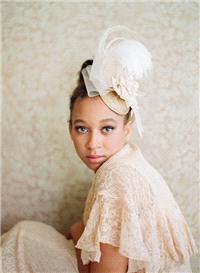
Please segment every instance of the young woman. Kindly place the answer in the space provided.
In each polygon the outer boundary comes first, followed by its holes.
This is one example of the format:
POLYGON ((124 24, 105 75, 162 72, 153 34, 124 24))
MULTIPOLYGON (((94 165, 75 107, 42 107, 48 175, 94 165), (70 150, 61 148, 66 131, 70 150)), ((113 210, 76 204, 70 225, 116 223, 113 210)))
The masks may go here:
POLYGON ((94 176, 85 206, 83 219, 71 226, 66 238, 51 227, 45 224, 31 221, 20 222, 2 237, 2 244, 3 272, 21 272, 112 273, 138 272, 149 273, 191 272, 190 257, 198 252, 189 228, 168 186, 157 170, 147 162, 137 144, 129 144, 133 122, 135 122, 141 136, 142 128, 136 97, 138 93, 138 81, 151 67, 151 60, 150 55, 144 45, 134 40, 125 38, 125 34, 131 34, 125 27, 117 26, 106 31, 101 39, 94 60, 87 61, 82 65, 77 86, 72 95, 70 105, 70 111, 69 130, 77 153, 85 165, 94 171, 94 176), (115 35, 109 42, 108 39, 110 35, 115 35), (123 35, 118 35, 118 31, 122 31, 123 35))

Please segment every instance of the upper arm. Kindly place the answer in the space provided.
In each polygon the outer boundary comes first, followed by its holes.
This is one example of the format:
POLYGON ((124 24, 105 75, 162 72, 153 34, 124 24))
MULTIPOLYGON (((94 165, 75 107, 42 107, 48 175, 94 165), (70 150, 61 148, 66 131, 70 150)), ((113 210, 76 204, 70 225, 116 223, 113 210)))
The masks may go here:
POLYGON ((95 262, 91 262, 90 265, 90 273, 126 273, 127 271, 128 262, 128 258, 123 256, 119 253, 119 248, 113 246, 108 244, 100 243, 101 256, 100 261, 99 263, 95 262))

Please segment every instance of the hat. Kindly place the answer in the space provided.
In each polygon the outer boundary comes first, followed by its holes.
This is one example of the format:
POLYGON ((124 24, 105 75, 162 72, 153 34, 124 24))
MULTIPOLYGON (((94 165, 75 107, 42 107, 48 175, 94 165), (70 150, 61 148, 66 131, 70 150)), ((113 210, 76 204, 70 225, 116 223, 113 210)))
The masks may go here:
POLYGON ((152 67, 151 55, 144 45, 140 42, 132 38, 135 36, 134 32, 127 28, 128 27, 118 25, 107 29, 100 38, 99 44, 94 59, 93 64, 88 66, 82 70, 82 73, 89 98, 91 97, 99 95, 107 106, 112 110, 121 115, 126 115, 131 107, 131 113, 135 115, 135 119, 139 134, 142 136, 143 129, 139 112, 139 107, 136 98, 138 96, 144 96, 144 93, 138 92, 139 86, 138 80, 142 79, 152 67))

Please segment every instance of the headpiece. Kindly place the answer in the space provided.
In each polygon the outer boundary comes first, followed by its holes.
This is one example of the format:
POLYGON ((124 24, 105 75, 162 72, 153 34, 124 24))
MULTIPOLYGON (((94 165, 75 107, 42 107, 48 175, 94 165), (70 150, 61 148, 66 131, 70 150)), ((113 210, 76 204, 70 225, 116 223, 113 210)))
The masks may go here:
POLYGON ((105 104, 111 109, 117 113, 123 115, 127 114, 131 107, 131 114, 135 114, 135 119, 139 134, 142 136, 143 129, 140 117, 138 104, 136 98, 138 96, 144 96, 145 94, 138 91, 139 85, 138 80, 142 79, 152 67, 151 55, 142 43, 134 39, 133 40, 134 32, 128 29, 127 27, 118 25, 107 29, 103 34, 101 38, 92 64, 83 69, 82 72, 87 91, 89 97, 100 95, 105 104))

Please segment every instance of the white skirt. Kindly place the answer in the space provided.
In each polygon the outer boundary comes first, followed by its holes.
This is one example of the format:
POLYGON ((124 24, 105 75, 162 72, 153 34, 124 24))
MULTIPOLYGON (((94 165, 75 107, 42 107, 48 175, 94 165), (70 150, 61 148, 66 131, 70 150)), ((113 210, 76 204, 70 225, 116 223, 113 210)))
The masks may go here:
MULTIPOLYGON (((60 233, 53 227, 44 223, 35 221, 21 221, 6 233, 1 236, 1 248, 3 273, 69 273, 79 273, 77 263, 75 248, 72 240, 67 240, 65 236, 60 233)), ((176 268, 172 268, 158 273, 192 273, 189 260, 186 264, 178 265, 176 268)))
POLYGON ((78 273, 78 269, 75 248, 72 240, 67 240, 66 237, 49 225, 40 222, 32 221, 21 221, 6 233, 2 235, 1 241, 2 249, 2 263, 3 273, 26 273, 31 272, 36 273, 78 273))

